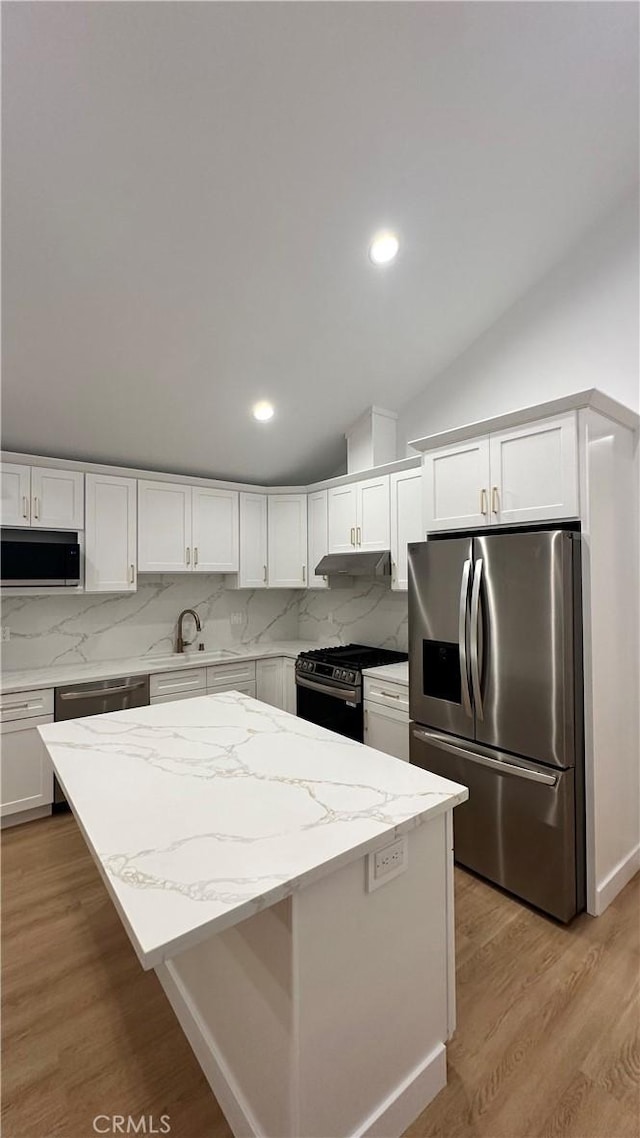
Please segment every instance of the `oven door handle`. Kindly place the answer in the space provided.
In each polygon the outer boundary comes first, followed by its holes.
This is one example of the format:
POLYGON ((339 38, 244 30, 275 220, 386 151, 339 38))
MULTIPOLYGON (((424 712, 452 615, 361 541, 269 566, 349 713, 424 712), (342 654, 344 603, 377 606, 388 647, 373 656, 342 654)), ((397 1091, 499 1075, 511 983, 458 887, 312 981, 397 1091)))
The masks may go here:
POLYGON ((361 703, 361 691, 354 689, 347 689, 335 687, 333 685, 315 681, 305 676, 297 675, 296 680, 297 685, 341 700, 346 702, 357 703, 361 703))

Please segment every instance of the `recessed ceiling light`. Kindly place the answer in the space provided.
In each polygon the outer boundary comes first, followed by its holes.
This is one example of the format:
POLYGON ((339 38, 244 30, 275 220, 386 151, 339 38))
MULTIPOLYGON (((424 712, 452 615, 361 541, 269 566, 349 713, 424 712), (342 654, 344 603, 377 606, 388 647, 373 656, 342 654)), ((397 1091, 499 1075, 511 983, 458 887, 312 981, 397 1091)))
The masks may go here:
POLYGON ((252 409, 253 416, 257 421, 264 422, 270 420, 274 414, 274 408, 272 404, 266 401, 262 401, 255 403, 252 409))
POLYGON ((376 264, 387 264, 395 258, 399 248, 399 242, 397 237, 393 232, 386 231, 377 234, 372 241, 369 250, 369 256, 372 262, 376 264))

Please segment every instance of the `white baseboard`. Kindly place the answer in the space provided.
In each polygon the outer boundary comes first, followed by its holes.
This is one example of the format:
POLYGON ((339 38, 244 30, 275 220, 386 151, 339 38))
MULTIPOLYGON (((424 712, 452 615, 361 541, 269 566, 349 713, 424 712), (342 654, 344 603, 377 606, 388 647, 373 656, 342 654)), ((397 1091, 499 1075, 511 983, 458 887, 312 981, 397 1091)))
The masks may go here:
POLYGON ((6 815, 0 820, 0 828, 5 829, 39 819, 52 814, 52 810, 51 806, 41 806, 28 810, 6 815))
MULTIPOLYGON (((266 1138, 228 1067, 206 1025, 203 1021, 170 961, 156 967, 156 973, 213 1092, 236 1138, 266 1138)), ((446 1084, 446 1048, 441 1042, 393 1090, 352 1134, 349 1138, 398 1138, 446 1084)), ((289 1138, 304 1138, 300 1134, 289 1138)))
POLYGON ((444 1044, 438 1044, 430 1053, 391 1093, 354 1133, 352 1138, 387 1138, 400 1137, 404 1132, 446 1084, 446 1050, 444 1044))
POLYGON ((601 915, 615 898, 640 869, 640 844, 639 844, 626 855, 596 889, 595 917, 601 915))

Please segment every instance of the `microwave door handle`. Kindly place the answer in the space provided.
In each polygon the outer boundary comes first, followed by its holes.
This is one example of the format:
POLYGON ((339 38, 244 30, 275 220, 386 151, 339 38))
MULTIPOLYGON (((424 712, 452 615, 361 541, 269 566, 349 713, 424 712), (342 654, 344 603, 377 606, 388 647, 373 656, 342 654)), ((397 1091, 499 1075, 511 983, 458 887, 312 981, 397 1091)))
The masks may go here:
POLYGON ((472 718, 473 714, 471 704, 466 646, 467 642, 467 605, 469 581, 471 569, 471 558, 464 561, 462 573, 459 606, 459 623, 458 627, 459 637, 459 655, 462 699, 464 708, 467 715, 472 718))
POLYGON ((480 594, 483 571, 483 559, 479 558, 475 563, 472 590, 470 622, 470 640, 471 674, 474 702, 478 719, 482 721, 484 717, 482 699, 478 644, 479 640, 480 594))

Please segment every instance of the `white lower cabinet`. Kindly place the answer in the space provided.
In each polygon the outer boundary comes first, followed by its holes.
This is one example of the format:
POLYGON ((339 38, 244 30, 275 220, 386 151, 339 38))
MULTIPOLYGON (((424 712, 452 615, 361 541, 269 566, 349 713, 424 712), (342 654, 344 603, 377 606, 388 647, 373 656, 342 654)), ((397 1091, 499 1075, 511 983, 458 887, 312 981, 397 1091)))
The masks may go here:
POLYGON ((307 494, 268 495, 268 586, 274 588, 298 588, 305 587, 307 583, 307 494))
POLYGON ((404 761, 409 761, 409 732, 408 687, 403 684, 378 680, 364 676, 364 743, 373 748, 384 752, 404 761))
POLYGON ((85 569, 85 592, 136 592, 137 539, 137 504, 135 480, 116 476, 86 474, 85 569))
POLYGON ((149 678, 149 684, 150 702, 166 701, 163 697, 171 698, 204 695, 206 690, 207 670, 204 666, 197 668, 184 668, 165 673, 151 674, 149 678))
POLYGON ((281 657, 272 659, 260 660, 256 661, 256 685, 257 699, 263 702, 282 709, 284 708, 284 684, 283 661, 281 657))
POLYGON ((283 705, 283 709, 291 714, 295 715, 297 710, 295 670, 295 660, 290 658, 283 658, 283 692, 284 696, 283 705))
MULTIPOLYGON (((0 814, 3 818, 45 807, 50 807, 53 801, 53 770, 48 754, 37 730, 38 726, 53 723, 53 714, 25 716, 25 708, 32 693, 19 693, 12 699, 17 706, 15 719, 7 705, 2 711, 0 761, 0 779, 1 795, 0 814)), ((50 706, 53 710, 53 692, 48 692, 50 706)))

